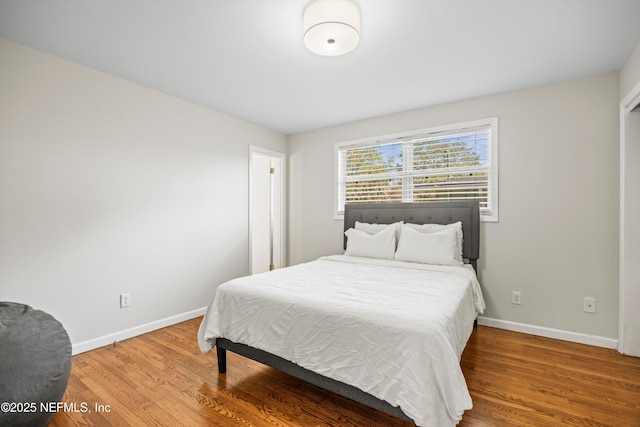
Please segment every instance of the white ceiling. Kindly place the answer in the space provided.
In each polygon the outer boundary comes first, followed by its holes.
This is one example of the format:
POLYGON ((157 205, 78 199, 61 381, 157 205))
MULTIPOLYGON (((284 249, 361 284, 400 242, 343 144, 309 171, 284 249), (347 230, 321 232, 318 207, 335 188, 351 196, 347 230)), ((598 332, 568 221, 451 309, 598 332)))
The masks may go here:
POLYGON ((288 134, 494 93, 619 70, 640 41, 640 0, 355 0, 361 11, 361 43, 355 50, 341 57, 321 57, 308 52, 302 42, 302 13, 309 0, 0 0, 0 37, 29 46, 69 60, 288 134))

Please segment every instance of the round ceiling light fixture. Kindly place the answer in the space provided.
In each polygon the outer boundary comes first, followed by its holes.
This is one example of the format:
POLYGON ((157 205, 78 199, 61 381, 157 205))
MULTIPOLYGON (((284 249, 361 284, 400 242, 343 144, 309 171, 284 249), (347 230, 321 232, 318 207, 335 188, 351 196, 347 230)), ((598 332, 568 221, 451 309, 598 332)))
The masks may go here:
POLYGON ((322 56, 337 56, 347 53, 352 50, 358 45, 360 37, 360 13, 358 8, 351 0, 314 0, 305 9, 303 18, 304 44, 311 51, 322 56))

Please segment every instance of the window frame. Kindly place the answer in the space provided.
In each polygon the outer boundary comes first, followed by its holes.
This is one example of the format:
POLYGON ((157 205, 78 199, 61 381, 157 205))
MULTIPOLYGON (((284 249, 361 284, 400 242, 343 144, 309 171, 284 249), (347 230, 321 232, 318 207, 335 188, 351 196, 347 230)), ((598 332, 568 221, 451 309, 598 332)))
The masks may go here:
POLYGON ((490 211, 481 208, 480 217, 481 222, 498 222, 498 190, 499 186, 498 177, 498 117, 493 117, 482 119, 450 124, 377 136, 339 142, 334 144, 334 170, 333 177, 334 199, 334 218, 341 221, 345 215, 339 212, 339 200, 345 189, 340 187, 340 153, 342 149, 386 144, 395 140, 409 138, 418 135, 461 132, 480 127, 489 127, 491 131, 491 140, 488 147, 489 153, 488 157, 490 164, 489 178, 490 182, 489 190, 490 196, 490 211))

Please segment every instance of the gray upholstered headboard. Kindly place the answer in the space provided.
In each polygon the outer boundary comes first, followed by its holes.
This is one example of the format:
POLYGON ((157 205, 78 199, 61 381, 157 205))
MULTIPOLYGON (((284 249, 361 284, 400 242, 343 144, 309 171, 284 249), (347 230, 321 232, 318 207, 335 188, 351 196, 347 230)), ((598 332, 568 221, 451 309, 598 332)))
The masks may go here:
MULTIPOLYGON (((344 224, 344 230, 354 227, 356 221, 372 223, 388 224, 403 220, 407 223, 426 224, 424 223, 447 224, 461 221, 463 230, 463 257, 470 260, 471 264, 476 268, 476 261, 479 257, 480 239, 480 228, 479 205, 478 201, 465 201, 461 202, 440 202, 377 204, 349 204, 345 205, 344 224)), ((346 236, 343 244, 346 249, 346 236)))

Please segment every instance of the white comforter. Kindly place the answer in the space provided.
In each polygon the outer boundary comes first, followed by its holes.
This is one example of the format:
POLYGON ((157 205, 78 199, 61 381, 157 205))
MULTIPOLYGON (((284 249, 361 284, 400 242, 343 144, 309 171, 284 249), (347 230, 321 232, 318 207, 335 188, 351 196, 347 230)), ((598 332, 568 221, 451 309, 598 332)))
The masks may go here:
POLYGON ((462 352, 471 333, 473 321, 484 309, 484 302, 475 273, 470 266, 457 267, 429 265, 343 256, 330 256, 311 262, 257 275, 236 279, 219 286, 200 327, 198 337, 201 350, 205 352, 212 349, 216 338, 221 337, 270 352, 317 373, 357 387, 400 408, 420 426, 450 426, 458 423, 464 411, 473 407, 459 363, 462 352))

